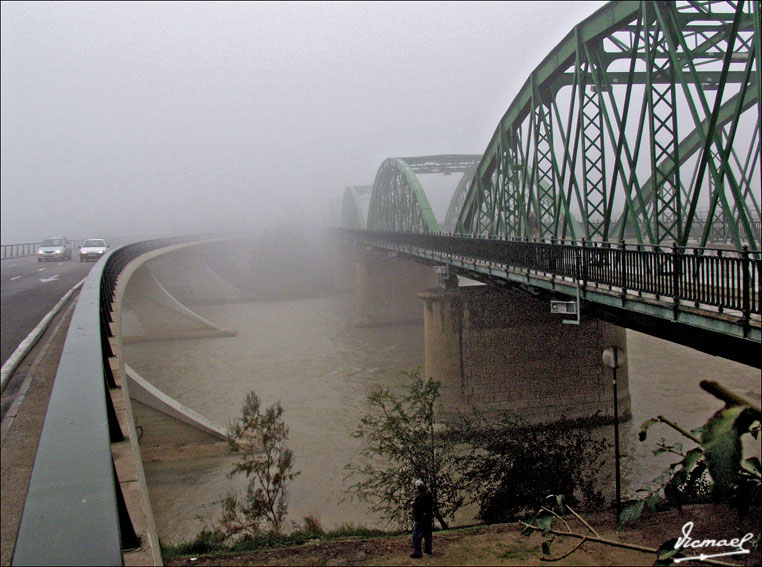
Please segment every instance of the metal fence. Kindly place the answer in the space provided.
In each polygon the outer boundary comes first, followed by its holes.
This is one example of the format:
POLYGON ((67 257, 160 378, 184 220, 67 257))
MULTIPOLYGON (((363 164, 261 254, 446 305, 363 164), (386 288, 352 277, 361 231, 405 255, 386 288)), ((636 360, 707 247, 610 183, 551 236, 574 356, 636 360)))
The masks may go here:
POLYGON ((346 236, 364 242, 381 241, 433 251, 451 258, 464 258, 516 268, 534 270, 575 279, 584 285, 605 286, 618 289, 621 293, 650 294, 658 298, 671 298, 676 308, 681 301, 715 307, 719 310, 738 310, 747 323, 751 313, 759 314, 761 310, 759 290, 762 279, 762 260, 745 249, 741 252, 716 248, 667 247, 622 243, 555 241, 535 241, 442 234, 427 234, 341 229, 346 236))
MULTIPOLYGON (((40 246, 41 242, 35 242, 33 243, 7 244, 0 245, 0 259, 8 259, 22 257, 34 256, 40 246)), ((142 236, 119 236, 121 237, 104 238, 109 246, 114 247, 121 246, 138 241, 143 241, 167 238, 173 238, 168 236, 154 236, 150 237, 142 236)), ((73 251, 80 247, 86 239, 78 239, 69 241, 73 251)))
POLYGON ((61 356, 38 446, 12 559, 12 565, 123 565, 122 551, 140 546, 125 503, 111 453, 111 443, 124 440, 108 390, 117 387, 108 359, 114 355, 109 342, 112 305, 118 276, 127 264, 145 252, 199 238, 177 237, 134 243, 108 252, 91 270, 80 292, 61 356))

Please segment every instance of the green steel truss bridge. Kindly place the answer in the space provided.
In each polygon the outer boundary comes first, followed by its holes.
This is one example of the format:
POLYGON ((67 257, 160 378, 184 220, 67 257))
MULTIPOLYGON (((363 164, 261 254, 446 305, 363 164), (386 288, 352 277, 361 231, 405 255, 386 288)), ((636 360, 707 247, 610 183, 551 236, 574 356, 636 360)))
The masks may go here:
POLYGON ((454 229, 460 211, 481 155, 438 155, 417 157, 389 158, 382 163, 372 186, 350 186, 346 188, 342 203, 341 227, 358 228, 440 232, 440 226, 436 219, 417 174, 438 174, 449 175, 462 173, 442 225, 443 229, 448 232, 454 229))
POLYGON ((535 269, 553 280, 549 292, 574 293, 582 286, 582 298, 593 301, 588 283, 607 288, 611 306, 680 323, 691 317, 702 329, 745 340, 734 348, 758 347, 762 258, 760 226, 762 81, 761 5, 760 1, 675 1, 669 2, 611 2, 573 28, 533 71, 500 120, 482 155, 447 155, 385 159, 372 186, 346 189, 340 223, 352 240, 411 255, 416 260, 449 265, 456 272, 499 285, 511 279, 525 282, 516 273, 535 269), (436 220, 417 173, 462 173, 445 219, 436 220), (575 282, 573 286, 562 285, 563 277, 575 282))

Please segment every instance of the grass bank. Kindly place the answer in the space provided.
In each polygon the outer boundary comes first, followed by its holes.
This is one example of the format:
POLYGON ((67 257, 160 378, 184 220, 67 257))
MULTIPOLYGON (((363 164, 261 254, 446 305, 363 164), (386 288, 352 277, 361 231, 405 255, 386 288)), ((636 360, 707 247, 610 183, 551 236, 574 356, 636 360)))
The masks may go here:
MULTIPOLYGON (((540 533, 521 535, 522 526, 516 522, 439 531, 434 533, 434 554, 420 559, 410 559, 411 545, 409 534, 394 534, 372 531, 363 535, 333 532, 301 541, 276 543, 271 547, 235 551, 231 550, 208 553, 178 553, 164 556, 164 563, 169 566, 190 565, 280 565, 285 566, 314 565, 537 565, 544 563, 542 545, 546 538, 540 533)), ((759 536, 760 511, 757 505, 739 525, 736 513, 725 505, 713 504, 684 506, 682 512, 675 510, 645 514, 635 526, 625 526, 618 534, 615 530, 616 520, 614 512, 606 511, 585 514, 585 519, 600 536, 615 541, 656 548, 668 539, 680 536, 686 522, 694 522, 693 534, 695 538, 731 538, 740 533, 752 532, 759 536)), ((655 554, 586 541, 570 554, 563 556, 580 543, 580 539, 568 536, 556 536, 551 547, 551 557, 558 559, 553 565, 654 565, 655 554)), ((761 553, 757 550, 747 555, 723 557, 722 561, 729 565, 759 565, 762 561, 761 553)), ((590 533, 572 516, 564 518, 573 531, 590 533)), ((687 560, 683 565, 706 565, 687 560)))

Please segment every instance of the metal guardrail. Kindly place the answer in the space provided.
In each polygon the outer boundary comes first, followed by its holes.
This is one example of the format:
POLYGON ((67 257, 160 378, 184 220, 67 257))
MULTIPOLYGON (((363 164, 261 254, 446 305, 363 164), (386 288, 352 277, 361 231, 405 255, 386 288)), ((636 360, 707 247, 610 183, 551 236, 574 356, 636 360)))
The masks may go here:
POLYGON ((108 360, 113 354, 109 341, 112 305, 118 276, 127 264, 145 252, 199 238, 178 237, 140 242, 109 251, 91 270, 81 289, 65 341, 40 438, 12 558, 12 565, 123 565, 123 549, 137 548, 139 544, 123 498, 112 455, 110 444, 124 440, 108 389, 117 387, 108 360))
POLYGON ((742 313, 742 324, 747 326, 752 313, 758 314, 762 311, 760 301, 760 283, 762 279, 762 261, 747 250, 740 252, 715 248, 666 247, 621 243, 555 241, 536 241, 473 237, 462 235, 411 233, 347 229, 339 229, 341 233, 360 241, 381 241, 433 251, 451 257, 461 257, 519 268, 535 270, 576 279, 584 285, 599 285, 619 288, 621 293, 653 294, 658 299, 664 297, 672 299, 675 311, 681 302, 693 302, 695 306, 703 305, 715 307, 719 310, 736 310, 742 313))
POLYGON ((34 255, 39 247, 40 243, 28 243, 4 245, 0 245, 0 259, 5 259, 9 258, 30 256, 34 255))
MULTIPOLYGON (((41 242, 36 242, 32 243, 8 244, 0 245, 0 259, 6 259, 32 256, 36 255, 37 250, 40 246, 41 242)), ((103 239, 112 247, 116 247, 139 241, 153 240, 166 237, 121 236, 119 237, 113 237, 103 239)), ((74 255, 77 248, 81 246, 86 239, 69 240, 74 255)))

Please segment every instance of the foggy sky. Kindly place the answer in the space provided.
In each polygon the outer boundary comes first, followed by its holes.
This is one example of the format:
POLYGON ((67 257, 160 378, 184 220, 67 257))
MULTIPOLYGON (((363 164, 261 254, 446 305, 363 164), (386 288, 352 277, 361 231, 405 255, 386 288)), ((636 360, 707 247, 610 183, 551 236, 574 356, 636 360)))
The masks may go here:
POLYGON ((327 223, 330 201, 341 197, 346 186, 371 184, 385 158, 450 153, 482 154, 509 104, 533 69, 571 29, 605 2, 542 2, 298 3, 2 2, 1 89, 2 109, 0 235, 1 243, 34 242, 52 234, 76 238, 250 230, 283 225, 302 226, 327 223))

